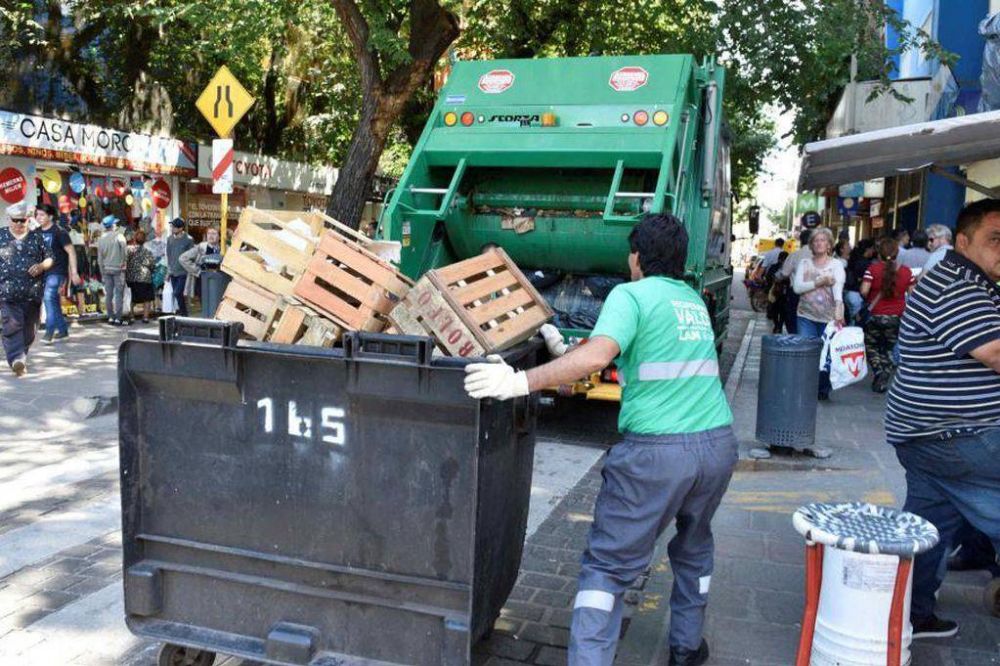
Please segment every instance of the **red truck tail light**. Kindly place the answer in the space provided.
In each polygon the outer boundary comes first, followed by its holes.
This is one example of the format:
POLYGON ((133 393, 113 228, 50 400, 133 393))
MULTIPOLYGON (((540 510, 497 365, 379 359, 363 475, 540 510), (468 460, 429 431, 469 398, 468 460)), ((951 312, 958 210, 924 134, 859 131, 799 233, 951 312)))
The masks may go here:
POLYGON ((466 111, 461 116, 461 123, 465 126, 471 126, 473 123, 475 118, 473 113, 466 111))
POLYGON ((646 125, 649 119, 649 116, 647 112, 642 110, 638 110, 633 115, 633 120, 636 125, 641 126, 646 125))

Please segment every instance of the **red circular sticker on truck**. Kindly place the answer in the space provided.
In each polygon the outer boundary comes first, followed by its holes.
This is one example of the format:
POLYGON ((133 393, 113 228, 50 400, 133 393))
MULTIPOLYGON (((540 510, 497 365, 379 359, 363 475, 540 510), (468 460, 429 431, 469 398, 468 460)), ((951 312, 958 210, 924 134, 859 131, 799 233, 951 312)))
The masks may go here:
POLYGON ((489 72, 481 76, 478 83, 478 87, 482 92, 490 94, 495 94, 504 92, 512 86, 514 81, 514 75, 511 71, 503 69, 497 69, 489 72))
POLYGON ((171 191, 168 183, 164 179, 159 179, 154 184, 152 188, 152 197, 153 201, 157 207, 162 209, 168 207, 171 201, 171 191))
POLYGON ((643 86, 648 82, 649 74, 644 68, 637 66, 627 66, 619 69, 612 73, 608 84, 616 91, 621 92, 633 91, 643 86))
POLYGON ((0 196, 5 201, 12 204, 23 200, 27 192, 27 181, 24 175, 16 168, 5 168, 0 173, 0 196))

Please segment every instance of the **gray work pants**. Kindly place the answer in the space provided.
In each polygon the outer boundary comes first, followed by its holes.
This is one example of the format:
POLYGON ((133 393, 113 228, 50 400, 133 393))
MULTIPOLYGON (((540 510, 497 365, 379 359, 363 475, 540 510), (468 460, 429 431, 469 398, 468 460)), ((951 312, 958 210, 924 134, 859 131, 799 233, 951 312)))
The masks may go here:
POLYGON ((105 293, 106 308, 108 319, 121 319, 123 315, 124 290, 126 285, 125 280, 125 273, 121 271, 114 272, 110 271, 105 271, 102 276, 105 293))
POLYGON ((628 435, 608 452, 602 473, 603 482, 595 507, 594 521, 583 560, 572 622, 569 666, 609 666, 613 663, 622 619, 622 595, 649 566, 658 537, 675 517, 678 531, 667 547, 674 580, 670 601, 671 612, 669 645, 695 651, 701 643, 707 597, 713 566, 713 540, 710 522, 727 488, 738 456, 736 439, 729 426, 696 433, 658 436, 628 435))

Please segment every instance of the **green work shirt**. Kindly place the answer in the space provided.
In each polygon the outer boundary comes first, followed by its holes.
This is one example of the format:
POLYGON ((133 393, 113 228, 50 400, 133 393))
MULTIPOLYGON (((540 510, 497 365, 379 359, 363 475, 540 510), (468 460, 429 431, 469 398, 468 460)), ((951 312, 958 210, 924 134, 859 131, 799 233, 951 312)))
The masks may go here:
POLYGON ((692 288, 682 281, 656 276, 617 286, 609 293, 591 337, 604 336, 616 341, 621 350, 616 362, 619 369, 619 380, 623 387, 619 424, 619 431, 640 434, 673 434, 698 432, 732 424, 732 415, 721 385, 712 323, 704 302, 692 288))

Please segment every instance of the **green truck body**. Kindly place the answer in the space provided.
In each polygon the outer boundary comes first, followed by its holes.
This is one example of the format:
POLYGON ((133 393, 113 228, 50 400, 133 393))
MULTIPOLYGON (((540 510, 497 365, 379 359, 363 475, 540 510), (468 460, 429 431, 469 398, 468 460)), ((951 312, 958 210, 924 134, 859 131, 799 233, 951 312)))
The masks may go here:
MULTIPOLYGON (((455 62, 409 163, 380 220, 379 237, 402 242, 401 271, 416 279, 428 270, 479 254, 486 243, 497 243, 526 271, 542 270, 581 275, 627 276, 628 234, 644 212, 672 212, 683 220, 691 237, 685 279, 706 298, 719 342, 725 337, 729 316, 731 207, 728 147, 722 117, 724 70, 710 60, 700 65, 688 54, 455 62)), ((586 336, 586 330, 563 330, 569 336, 586 336)))

